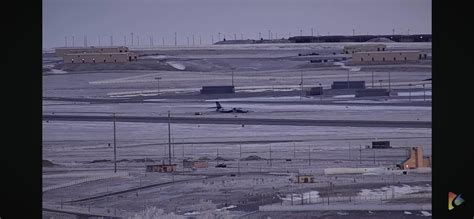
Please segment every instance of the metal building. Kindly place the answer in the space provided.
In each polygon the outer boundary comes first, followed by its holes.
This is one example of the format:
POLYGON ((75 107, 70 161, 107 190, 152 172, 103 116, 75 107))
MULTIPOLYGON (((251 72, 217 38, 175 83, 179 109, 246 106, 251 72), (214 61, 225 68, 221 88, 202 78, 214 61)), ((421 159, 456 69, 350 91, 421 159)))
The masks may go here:
POLYGON ((381 52, 358 52, 353 54, 352 57, 352 63, 359 63, 380 62, 390 62, 411 61, 415 61, 425 59, 427 59, 427 54, 420 51, 385 51, 381 52))
POLYGON ((386 47, 386 45, 382 44, 360 44, 358 45, 348 45, 344 46, 343 51, 344 54, 353 54, 359 52, 364 52, 381 51, 385 51, 386 47))

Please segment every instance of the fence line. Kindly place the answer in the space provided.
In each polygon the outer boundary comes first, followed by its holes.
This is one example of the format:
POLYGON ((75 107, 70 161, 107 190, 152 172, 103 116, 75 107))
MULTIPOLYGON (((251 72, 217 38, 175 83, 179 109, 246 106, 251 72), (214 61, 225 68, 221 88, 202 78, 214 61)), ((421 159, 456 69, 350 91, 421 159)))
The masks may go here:
POLYGON ((281 206, 294 205, 320 204, 330 205, 336 203, 345 203, 350 202, 355 204, 356 202, 363 203, 367 201, 380 201, 380 202, 398 199, 409 198, 407 199, 420 198, 432 198, 432 193, 410 194, 393 194, 390 192, 386 192, 385 194, 381 195, 356 196, 327 197, 311 197, 311 193, 304 193, 309 195, 297 194, 292 194, 293 196, 292 200, 282 200, 280 203, 281 206))
POLYGON ((91 177, 80 179, 65 183, 46 187, 43 188, 43 192, 49 191, 55 189, 62 188, 79 184, 92 181, 98 180, 111 178, 118 177, 124 177, 129 175, 129 173, 127 172, 123 172, 119 173, 107 174, 99 176, 91 177))

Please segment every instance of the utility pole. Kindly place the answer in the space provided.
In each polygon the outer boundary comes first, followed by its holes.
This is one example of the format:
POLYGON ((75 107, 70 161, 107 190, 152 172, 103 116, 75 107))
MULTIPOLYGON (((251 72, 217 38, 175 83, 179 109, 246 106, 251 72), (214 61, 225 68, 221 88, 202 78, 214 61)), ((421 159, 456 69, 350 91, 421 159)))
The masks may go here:
POLYGON ((114 112, 113 115, 113 128, 114 144, 114 173, 118 172, 117 171, 116 153, 116 117, 114 112))
POLYGON ((162 42, 163 48, 165 45, 165 39, 166 38, 162 37, 162 42))
POLYGON ((311 28, 311 35, 313 38, 313 28, 311 28))
POLYGON ((296 145, 293 141, 294 147, 294 159, 296 162, 296 145))
POLYGON ((169 165, 171 165, 171 133, 170 126, 171 120, 170 111, 168 111, 168 139, 169 153, 168 151, 169 157, 169 165))
POLYGON ((124 46, 128 45, 126 43, 126 36, 124 34, 124 46))
POLYGON ((360 165, 362 163, 361 160, 361 154, 362 148, 360 144, 360 165))
POLYGON ((68 45, 67 40, 67 36, 65 36, 65 47, 69 46, 68 45))
POLYGON ((236 35, 234 32, 234 40, 237 40, 236 35))
POLYGON ((372 70, 372 88, 374 88, 374 73, 372 70))
POLYGON ((232 71, 232 86, 234 86, 234 71, 232 71))
POLYGON ((271 40, 271 32, 272 31, 268 30, 268 39, 271 40))
POLYGON ((389 84, 388 89, 390 93, 391 90, 391 79, 390 74, 392 73, 388 72, 388 80, 389 84))
POLYGON ((222 33, 218 32, 218 41, 220 41, 220 34, 222 33))
POLYGON ((302 36, 302 29, 300 29, 300 36, 302 36))
POLYGON ((300 96, 300 101, 302 99, 303 93, 303 71, 301 71, 301 75, 300 88, 301 89, 300 96))
POLYGON ((375 149, 373 149, 373 156, 374 166, 376 162, 375 159, 375 149))
POLYGON ((84 36, 84 47, 87 47, 87 36, 84 36))
POLYGON ((132 48, 134 46, 133 39, 134 41, 133 33, 132 31, 131 36, 131 44, 132 48))
POLYGON ((269 147, 270 159, 270 166, 272 166, 272 155, 271 157, 272 154, 271 143, 269 147))
POLYGON ((111 35, 110 38, 110 45, 113 46, 113 35, 111 35))
POLYGON ((175 46, 177 46, 177 32, 175 32, 174 36, 175 35, 174 40, 175 44, 174 42, 175 46))
POLYGON ((347 74, 347 89, 351 88, 350 87, 349 82, 349 72, 350 72, 348 69, 347 74))
POLYGON ((243 40, 243 34, 241 34, 241 40, 243 40))
POLYGON ((202 38, 203 37, 199 36, 200 41, 200 45, 202 45, 202 38))
POLYGON ((76 46, 75 45, 75 36, 72 36, 72 47, 76 46))
POLYGON ((238 174, 240 177, 240 162, 242 158, 242 151, 241 144, 239 144, 239 149, 240 147, 239 151, 240 150, 239 154, 238 169, 238 174))
POLYGON ((189 48, 189 37, 185 37, 187 38, 187 45, 189 48))
POLYGON ((308 146, 309 152, 308 154, 309 158, 309 160, 308 158, 309 162, 309 166, 311 166, 311 145, 308 146))
POLYGON ((211 44, 214 44, 214 39, 212 34, 211 37, 211 44))
POLYGON ((259 32, 259 41, 261 38, 261 32, 259 32))
POLYGON ((349 160, 352 160, 351 151, 351 141, 349 141, 349 160))
POLYGON ((139 48, 140 44, 139 46, 140 39, 138 35, 137 38, 137 45, 139 48))
POLYGON ((412 84, 410 82, 409 87, 409 101, 411 101, 411 88, 412 84))
POLYGON ((423 100, 426 101, 426 97, 425 92, 426 91, 425 88, 425 84, 421 85, 423 86, 423 100))
POLYGON ((159 79, 160 81, 161 77, 156 77, 155 79, 157 80, 158 86, 158 96, 160 94, 160 90, 159 79))
POLYGON ((99 34, 98 37, 98 45, 101 46, 101 38, 99 34))
POLYGON ((192 36, 192 45, 195 46, 195 42, 194 33, 192 36))

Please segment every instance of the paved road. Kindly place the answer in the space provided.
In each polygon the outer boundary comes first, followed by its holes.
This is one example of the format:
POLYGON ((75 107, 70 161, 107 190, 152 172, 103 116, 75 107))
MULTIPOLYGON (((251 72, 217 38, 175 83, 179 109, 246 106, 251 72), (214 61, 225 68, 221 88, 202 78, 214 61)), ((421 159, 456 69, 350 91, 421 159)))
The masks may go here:
MULTIPOLYGON (((192 124, 227 124, 250 125, 280 125, 303 126, 328 126, 351 127, 382 127, 405 128, 431 128, 431 121, 381 121, 359 120, 316 120, 294 119, 269 119, 247 118, 217 118, 195 117, 172 117, 170 120, 171 123, 192 124)), ((112 115, 43 115, 43 120, 50 121, 79 121, 102 122, 109 122, 113 121, 112 115)), ((150 123, 168 123, 168 117, 133 116, 116 116, 116 122, 127 122, 150 123)))

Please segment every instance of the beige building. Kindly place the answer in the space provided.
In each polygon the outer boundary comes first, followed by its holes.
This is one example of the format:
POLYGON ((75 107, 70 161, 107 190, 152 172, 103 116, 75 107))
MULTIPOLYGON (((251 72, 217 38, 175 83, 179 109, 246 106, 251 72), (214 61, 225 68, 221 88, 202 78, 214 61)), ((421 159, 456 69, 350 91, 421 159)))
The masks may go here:
POLYGON ((432 156, 424 156, 423 153, 422 147, 413 147, 411 148, 410 149, 409 156, 406 160, 401 163, 397 165, 400 169, 414 169, 422 167, 431 167, 432 160, 432 156))
POLYGON ((119 53, 76 53, 64 54, 63 57, 64 63, 119 63, 135 61, 137 60, 137 55, 134 53, 130 52, 124 53, 125 52, 119 53))
POLYGON ((352 63, 371 62, 382 62, 413 61, 425 59, 427 58, 427 54, 419 51, 384 51, 380 52, 358 52, 353 54, 352 57, 352 63))
POLYGON ((386 45, 382 44, 360 44, 358 45, 350 45, 344 46, 343 51, 344 54, 353 54, 359 52, 364 52, 381 51, 385 51, 386 47, 386 45))
POLYGON ((314 176, 310 175, 298 175, 296 179, 296 183, 314 183, 314 176))
POLYGON ((186 168, 208 168, 208 162, 203 160, 191 161, 187 160, 183 160, 183 167, 186 168))
POLYGON ((66 54, 77 53, 124 53, 130 52, 129 51, 128 47, 122 46, 112 46, 110 47, 64 47, 56 48, 55 51, 57 57, 62 57, 66 54))
POLYGON ((146 167, 146 171, 149 172, 175 172, 176 170, 176 164, 159 164, 155 165, 147 165, 146 167))

